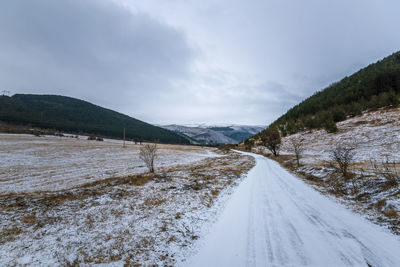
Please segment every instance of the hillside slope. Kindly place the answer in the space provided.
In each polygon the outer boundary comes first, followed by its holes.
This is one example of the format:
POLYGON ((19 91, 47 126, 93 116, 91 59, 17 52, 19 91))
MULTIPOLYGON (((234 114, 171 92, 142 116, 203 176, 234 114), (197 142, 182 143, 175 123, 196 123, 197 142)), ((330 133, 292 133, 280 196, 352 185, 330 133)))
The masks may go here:
MULTIPOLYGON (((366 112, 362 114, 337 123, 338 133, 328 133, 323 129, 301 132, 282 138, 280 156, 271 158, 278 161, 284 166, 302 177, 322 192, 337 197, 344 203, 358 212, 365 214, 371 221, 388 227, 393 233, 400 234, 400 112, 400 108, 382 108, 375 111, 366 112), (338 163, 331 157, 338 145, 353 148, 354 158, 349 161, 348 176, 344 177, 340 170, 338 163), (304 151, 301 154, 299 167, 296 163, 292 141, 300 142, 304 151)), ((253 150, 268 155, 268 150, 262 146, 253 150)))
POLYGON ((324 193, 333 195, 358 212, 366 214, 368 218, 374 222, 388 227, 393 233, 400 234, 400 119, 400 51, 387 57, 368 66, 321 91, 316 93, 292 108, 274 122, 264 131, 247 140, 244 144, 247 150, 255 143, 254 152, 269 155, 273 155, 266 148, 260 145, 263 139, 265 145, 277 143, 277 128, 282 138, 280 156, 270 156, 324 193), (299 166, 295 156, 296 149, 302 153, 299 166))
POLYGON ((69 97, 52 95, 44 95, 16 94, 11 97, 5 96, 0 96, 0 120, 8 123, 30 125, 43 128, 49 128, 67 132, 93 134, 117 138, 122 138, 123 128, 126 128, 126 138, 131 139, 153 141, 159 141, 163 143, 190 143, 187 139, 163 128, 157 127, 114 111, 77 99, 69 97))
POLYGON ((398 106, 400 102, 400 51, 362 69, 351 76, 347 77, 323 90, 316 93, 292 108, 269 126, 272 127, 278 127, 283 136, 304 130, 309 129, 325 128, 329 131, 335 131, 334 123, 344 120, 349 116, 361 115, 362 111, 388 106, 398 106))

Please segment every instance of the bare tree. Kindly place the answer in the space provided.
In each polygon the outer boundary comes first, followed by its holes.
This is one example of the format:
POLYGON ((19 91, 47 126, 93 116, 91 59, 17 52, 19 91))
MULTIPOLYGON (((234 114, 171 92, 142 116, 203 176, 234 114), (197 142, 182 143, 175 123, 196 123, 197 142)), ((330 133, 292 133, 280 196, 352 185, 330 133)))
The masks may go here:
POLYGON ((154 173, 154 162, 157 157, 157 144, 144 144, 140 149, 139 158, 143 161, 144 161, 146 165, 149 170, 149 172, 154 173))
POLYGON ((274 155, 275 157, 279 155, 279 152, 281 144, 281 137, 278 129, 276 128, 267 128, 269 129, 265 130, 261 136, 261 141, 263 145, 264 146, 268 148, 274 155))
POLYGON ((353 144, 339 144, 337 145, 331 149, 331 159, 336 162, 338 166, 337 168, 342 174, 345 182, 346 181, 351 181, 353 189, 353 193, 357 192, 356 181, 355 183, 356 175, 350 175, 349 170, 350 165, 353 163, 353 160, 356 153, 355 150, 355 145, 353 144))
POLYGON ((295 155, 297 163, 297 166, 300 167, 300 159, 302 154, 304 150, 304 143, 303 145, 304 140, 300 138, 301 139, 293 139, 290 141, 294 155, 295 155))
POLYGON ((344 178, 348 178, 349 174, 349 170, 348 172, 349 167, 353 161, 355 154, 355 147, 354 145, 346 144, 339 144, 331 148, 331 153, 330 158, 338 164, 338 170, 343 174, 344 178))

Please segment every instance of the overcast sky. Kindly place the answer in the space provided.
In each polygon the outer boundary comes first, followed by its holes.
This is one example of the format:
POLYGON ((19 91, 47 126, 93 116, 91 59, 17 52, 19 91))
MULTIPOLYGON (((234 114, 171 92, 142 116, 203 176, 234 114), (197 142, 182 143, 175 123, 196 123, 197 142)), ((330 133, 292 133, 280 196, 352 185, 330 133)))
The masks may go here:
POLYGON ((12 93, 58 94, 79 98, 129 115, 151 123, 164 124, 210 123, 269 124, 291 107, 315 92, 371 63, 400 49, 400 0, 256 0, 252 1, 226 0, 62 0, 13 0, 0 2, 0 90, 8 89, 12 93))

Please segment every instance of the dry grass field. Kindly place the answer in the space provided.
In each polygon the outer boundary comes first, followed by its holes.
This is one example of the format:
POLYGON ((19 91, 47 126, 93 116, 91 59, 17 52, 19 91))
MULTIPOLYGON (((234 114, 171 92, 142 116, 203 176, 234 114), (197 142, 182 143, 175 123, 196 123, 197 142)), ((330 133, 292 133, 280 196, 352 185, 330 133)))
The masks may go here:
POLYGON ((106 264, 112 266, 169 266, 181 264, 191 252, 196 239, 209 227, 223 207, 235 187, 245 177, 245 173, 254 165, 254 158, 233 152, 223 153, 215 149, 187 146, 161 145, 155 174, 148 174, 138 158, 138 145, 130 143, 123 149, 121 141, 107 140, 101 142, 89 141, 84 138, 35 137, 26 135, 0 135, 1 149, 0 240, 0 266, 91 266, 95 264, 106 264))
MULTIPOLYGON (((113 177, 142 173, 146 171, 145 165, 139 158, 140 145, 127 141, 124 149, 122 141, 107 139, 103 141, 89 141, 85 135, 74 138, 50 136, 38 137, 31 135, 7 134, 0 134, 0 193, 46 191, 54 191, 67 189, 75 186, 113 177)), ((209 157, 219 156, 214 153, 217 149, 204 148, 193 146, 171 145, 158 145, 159 156, 156 162, 156 168, 181 164, 185 164, 209 157)))

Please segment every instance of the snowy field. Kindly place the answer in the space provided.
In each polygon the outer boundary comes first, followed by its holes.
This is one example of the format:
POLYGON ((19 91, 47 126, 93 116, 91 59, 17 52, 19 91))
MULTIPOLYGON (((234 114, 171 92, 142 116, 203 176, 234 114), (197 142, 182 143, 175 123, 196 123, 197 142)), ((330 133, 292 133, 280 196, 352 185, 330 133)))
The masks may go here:
MULTIPOLYGON (((89 141, 85 135, 78 138, 48 136, 38 137, 30 135, 10 134, 0 134, 0 193, 44 191, 54 191, 67 189, 79 185, 118 176, 123 176, 145 172, 146 168, 144 164, 139 158, 140 145, 130 142, 126 142, 126 148, 122 148, 122 141, 107 139, 103 141, 89 141)), ((209 157, 220 156, 215 153, 216 149, 208 149, 194 146, 172 145, 159 145, 159 157, 156 163, 156 168, 189 163, 209 157)))
POLYGON ((120 141, 107 140, 103 142, 89 141, 84 138, 35 137, 24 135, 1 135, 1 173, 2 193, 0 197, 0 266, 92 266, 96 264, 103 266, 171 266, 184 262, 200 235, 209 228, 218 216, 235 188, 245 177, 246 172, 254 166, 254 158, 231 152, 224 154, 214 149, 186 146, 160 145, 160 155, 155 175, 147 174, 137 155, 139 145, 129 144, 124 150, 120 141))

